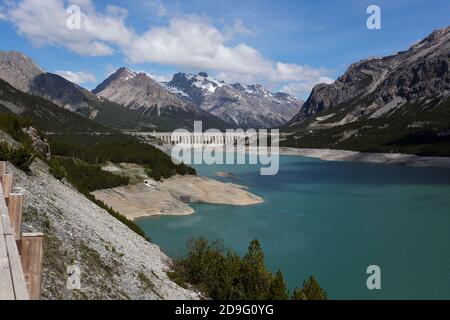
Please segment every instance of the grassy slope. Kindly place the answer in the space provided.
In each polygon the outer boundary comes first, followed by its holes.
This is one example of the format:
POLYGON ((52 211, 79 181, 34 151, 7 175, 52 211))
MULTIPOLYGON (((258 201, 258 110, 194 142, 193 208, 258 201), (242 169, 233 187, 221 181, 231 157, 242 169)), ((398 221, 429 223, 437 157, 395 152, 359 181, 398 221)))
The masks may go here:
POLYGON ((75 113, 68 111, 45 99, 40 97, 27 94, 14 88, 4 81, 0 79, 0 112, 10 113, 14 113, 11 109, 11 104, 23 110, 20 116, 29 118, 33 123, 35 127, 42 131, 63 133, 66 132, 107 132, 111 130, 84 117, 75 113))
MULTIPOLYGON (((23 122, 24 117, 30 120, 24 122, 27 126, 30 122, 43 133, 52 133, 47 135, 53 155, 80 159, 92 164, 102 163, 108 161, 117 162, 133 162, 147 166, 152 177, 156 179, 163 177, 168 177, 176 173, 185 174, 189 173, 194 174, 193 170, 183 165, 175 165, 168 156, 158 149, 141 142, 136 138, 119 132, 96 123, 77 114, 66 110, 45 99, 18 91, 5 82, 0 80, 0 112, 13 114, 12 110, 20 109, 23 111, 18 119, 23 122)), ((7 132, 13 135, 15 130, 20 135, 22 130, 16 126, 7 132)), ((18 121, 4 117, 6 121, 18 121)))
POLYGON ((339 105, 315 116, 300 125, 282 129, 286 132, 295 132, 294 136, 289 137, 282 145, 286 146, 304 148, 327 148, 351 150, 369 152, 397 152, 414 154, 426 156, 450 156, 450 136, 444 134, 450 127, 450 99, 435 106, 426 108, 421 105, 405 105, 387 117, 376 119, 370 119, 366 118, 353 123, 326 129, 312 129, 307 126, 317 117, 329 115, 335 113, 332 117, 321 123, 332 123, 342 119, 352 107, 351 103, 339 105), (347 131, 357 133, 346 139, 342 138, 347 131))

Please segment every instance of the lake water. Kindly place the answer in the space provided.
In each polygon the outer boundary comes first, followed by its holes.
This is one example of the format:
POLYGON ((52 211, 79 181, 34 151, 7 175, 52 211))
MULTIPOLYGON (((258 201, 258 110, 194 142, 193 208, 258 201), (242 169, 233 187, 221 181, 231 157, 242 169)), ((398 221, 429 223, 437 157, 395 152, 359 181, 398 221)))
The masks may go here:
POLYGON ((282 155, 279 175, 273 176, 259 176, 259 166, 249 165, 201 165, 196 167, 199 174, 247 186, 251 192, 264 198, 265 204, 247 207, 240 207, 199 204, 191 205, 196 211, 192 216, 176 217, 152 217, 136 221, 166 253, 174 257, 184 255, 186 240, 192 237, 204 236, 211 239, 223 239, 226 246, 242 254, 246 251, 249 242, 255 238, 259 239, 264 250, 267 264, 272 271, 282 270, 290 289, 300 286, 308 276, 314 275, 332 299, 450 299, 450 170, 446 169, 366 164, 361 163, 327 162, 315 159, 282 155), (378 265, 381 269, 382 290, 369 291, 366 286, 366 270, 369 265, 378 265), (214 175, 219 171, 233 172, 234 178, 219 178, 214 175))

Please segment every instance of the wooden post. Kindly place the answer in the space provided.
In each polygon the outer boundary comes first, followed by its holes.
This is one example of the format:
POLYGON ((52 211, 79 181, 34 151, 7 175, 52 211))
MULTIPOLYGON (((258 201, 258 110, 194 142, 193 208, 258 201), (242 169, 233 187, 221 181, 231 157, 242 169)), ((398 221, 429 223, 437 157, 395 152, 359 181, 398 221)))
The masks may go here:
POLYGON ((23 198, 24 198, 23 194, 15 193, 11 193, 9 196, 8 211, 11 224, 12 227, 15 233, 15 238, 16 240, 20 240, 22 231, 21 232, 22 222, 22 218, 23 198))
POLYGON ((39 300, 40 298, 42 278, 43 249, 43 241, 44 237, 42 233, 23 233, 21 243, 21 260, 27 286, 29 294, 30 300, 39 300))
POLYGON ((2 179, 2 184, 3 192, 5 199, 6 204, 8 205, 9 197, 9 196, 11 192, 13 180, 13 175, 11 174, 5 174, 2 179))
POLYGON ((14 235, 10 234, 5 236, 6 243, 8 252, 8 256, 10 268, 11 279, 13 284, 14 294, 16 300, 29 300, 29 296, 25 280, 25 278, 21 263, 21 261, 16 242, 14 235))
POLYGON ((6 173, 6 162, 4 161, 0 161, 0 181, 1 181, 3 177, 6 173))

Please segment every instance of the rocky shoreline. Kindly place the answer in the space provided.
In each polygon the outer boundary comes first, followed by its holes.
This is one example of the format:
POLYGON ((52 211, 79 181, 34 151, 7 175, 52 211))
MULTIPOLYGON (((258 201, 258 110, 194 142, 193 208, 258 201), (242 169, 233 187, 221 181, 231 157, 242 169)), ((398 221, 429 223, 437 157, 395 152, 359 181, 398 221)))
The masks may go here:
MULTIPOLYGON (((337 161, 358 162, 362 162, 383 164, 402 165, 422 167, 431 167, 450 168, 450 157, 417 156, 412 154, 394 153, 372 153, 353 151, 348 150, 328 149, 302 148, 284 147, 279 147, 279 155, 295 156, 317 158, 326 161, 337 161)), ((226 152, 232 152, 237 149, 233 147, 226 147, 222 150, 226 152)), ((246 153, 250 152, 248 148, 244 148, 246 153)), ((241 148, 239 152, 245 152, 241 148)))

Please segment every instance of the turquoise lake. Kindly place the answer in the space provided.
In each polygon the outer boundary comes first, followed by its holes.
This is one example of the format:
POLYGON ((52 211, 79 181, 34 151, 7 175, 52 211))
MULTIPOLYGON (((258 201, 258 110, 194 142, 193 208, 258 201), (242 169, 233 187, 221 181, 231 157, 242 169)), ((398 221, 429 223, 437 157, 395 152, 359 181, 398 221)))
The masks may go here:
POLYGON ((280 159, 280 170, 277 176, 261 176, 257 165, 201 165, 195 166, 199 174, 246 186, 253 193, 263 198, 265 202, 257 206, 241 207, 200 204, 191 205, 197 211, 191 216, 171 216, 144 218, 137 221, 150 237, 171 257, 182 256, 185 252, 185 243, 188 238, 202 236, 212 239, 223 239, 227 247, 243 255, 252 239, 259 239, 264 250, 267 264, 272 271, 282 270, 290 289, 300 286, 307 277, 314 274, 331 299, 450 299, 450 170, 446 169, 336 162, 328 162, 315 159, 283 155, 280 159), (381 269, 382 290, 369 291, 366 286, 366 270, 369 265, 378 265, 381 269), (215 177, 218 170, 235 174, 233 178, 215 177))

